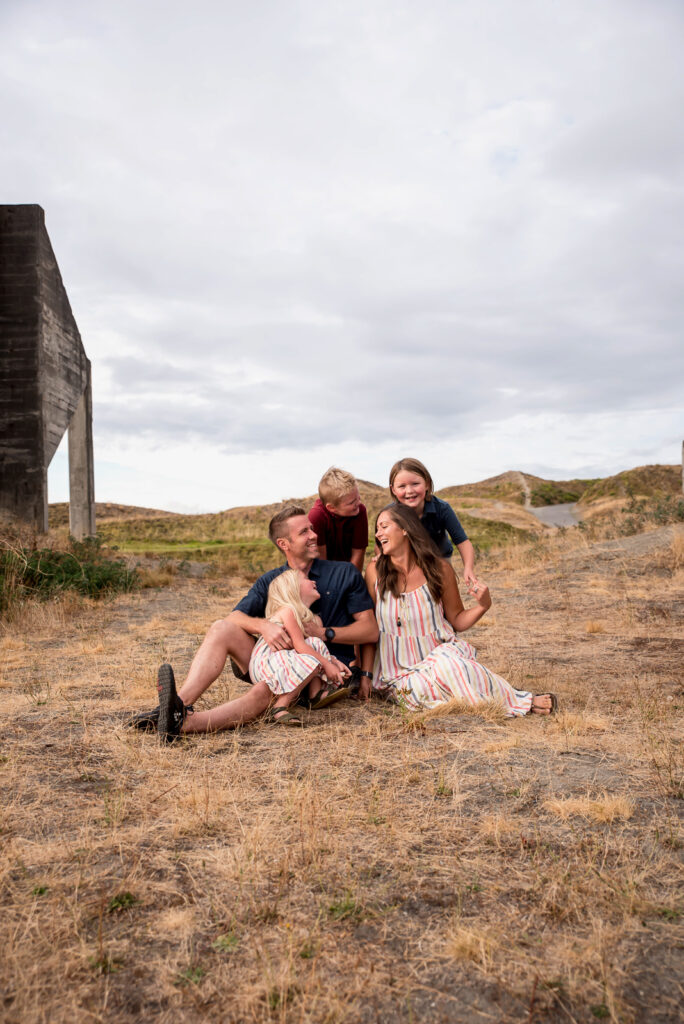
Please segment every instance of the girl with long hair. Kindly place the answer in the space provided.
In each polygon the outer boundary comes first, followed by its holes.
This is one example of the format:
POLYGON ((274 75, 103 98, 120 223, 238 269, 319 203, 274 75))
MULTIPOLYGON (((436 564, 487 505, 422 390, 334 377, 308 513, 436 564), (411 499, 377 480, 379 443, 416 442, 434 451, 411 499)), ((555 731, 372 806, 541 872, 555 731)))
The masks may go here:
POLYGON ((249 674, 254 683, 265 682, 276 698, 267 715, 269 722, 293 726, 302 726, 302 720, 288 710, 308 685, 309 706, 315 709, 326 707, 349 692, 342 684, 350 673, 348 668, 330 654, 324 642, 316 637, 304 637, 303 627, 308 621, 320 624, 320 620, 311 610, 311 606, 320 596, 315 582, 297 569, 288 569, 276 577, 269 586, 265 617, 285 628, 292 642, 292 649, 273 650, 263 637, 259 637, 254 647, 249 664, 249 674))
POLYGON ((507 715, 550 714, 557 709, 557 700, 554 694, 534 694, 516 689, 476 661, 476 649, 455 635, 473 626, 492 605, 487 585, 478 580, 470 584, 469 591, 478 603, 467 611, 462 604, 452 567, 441 557, 414 510, 401 505, 391 505, 381 511, 376 521, 376 537, 382 553, 369 566, 365 575, 368 589, 376 604, 376 616, 380 632, 378 645, 366 645, 363 650, 363 678, 360 695, 368 698, 371 687, 409 710, 425 709, 456 699, 472 705, 486 701, 497 701, 503 705, 507 715))
POLYGON ((431 475, 423 463, 414 458, 403 458, 396 462, 390 470, 389 485, 393 497, 399 504, 413 509, 443 558, 450 558, 456 545, 463 564, 464 582, 468 585, 478 582, 474 573, 475 551, 451 505, 434 494, 434 485, 431 475))

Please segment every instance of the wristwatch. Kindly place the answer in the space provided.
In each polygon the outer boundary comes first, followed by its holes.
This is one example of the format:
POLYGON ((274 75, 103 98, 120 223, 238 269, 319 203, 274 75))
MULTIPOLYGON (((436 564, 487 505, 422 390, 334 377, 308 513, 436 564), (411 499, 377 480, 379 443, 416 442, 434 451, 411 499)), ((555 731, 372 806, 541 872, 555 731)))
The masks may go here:
POLYGON ((331 642, 335 639, 335 629, 331 627, 327 627, 325 630, 325 637, 326 641, 331 642))

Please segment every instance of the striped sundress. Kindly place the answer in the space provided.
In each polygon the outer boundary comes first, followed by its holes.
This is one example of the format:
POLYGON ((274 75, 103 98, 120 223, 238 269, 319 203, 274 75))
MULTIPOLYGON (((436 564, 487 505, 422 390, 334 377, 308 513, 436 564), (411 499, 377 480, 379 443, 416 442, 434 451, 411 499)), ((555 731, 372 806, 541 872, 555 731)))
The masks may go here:
MULTIPOLYGON (((282 694, 292 692, 317 669, 323 669, 320 663, 314 655, 300 654, 293 649, 273 651, 262 637, 259 637, 252 652, 249 665, 249 676, 255 682, 265 682, 273 694, 282 694)), ((331 656, 324 642, 317 637, 306 638, 306 643, 316 650, 322 657, 329 659, 331 656)), ((275 618, 269 621, 278 622, 275 618)))
POLYGON ((435 603, 426 583, 416 589, 396 597, 388 591, 381 600, 376 600, 376 615, 380 633, 375 657, 373 687, 378 690, 390 691, 390 697, 409 710, 427 709, 456 698, 471 704, 492 700, 502 703, 509 716, 526 715, 531 709, 533 693, 514 689, 505 679, 496 675, 477 662, 475 649, 467 641, 459 640, 444 615, 441 602, 435 603))

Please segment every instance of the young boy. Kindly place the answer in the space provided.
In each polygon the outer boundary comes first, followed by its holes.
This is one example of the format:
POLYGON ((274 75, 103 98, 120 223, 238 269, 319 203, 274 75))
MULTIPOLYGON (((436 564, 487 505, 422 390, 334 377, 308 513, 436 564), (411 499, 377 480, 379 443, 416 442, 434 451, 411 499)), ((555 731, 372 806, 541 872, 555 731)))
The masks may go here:
POLYGON ((361 503, 357 481, 352 474, 336 467, 330 467, 319 482, 319 496, 308 515, 317 536, 319 558, 332 561, 349 561, 361 572, 368 539, 368 524, 366 507, 361 503))

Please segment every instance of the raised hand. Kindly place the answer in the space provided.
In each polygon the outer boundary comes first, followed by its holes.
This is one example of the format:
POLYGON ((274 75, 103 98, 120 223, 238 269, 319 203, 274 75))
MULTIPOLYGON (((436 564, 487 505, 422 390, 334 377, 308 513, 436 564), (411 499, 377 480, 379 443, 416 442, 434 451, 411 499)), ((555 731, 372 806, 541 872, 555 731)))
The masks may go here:
POLYGON ((488 609, 491 605, 491 596, 487 585, 480 580, 475 579, 468 585, 468 593, 483 607, 488 609))

